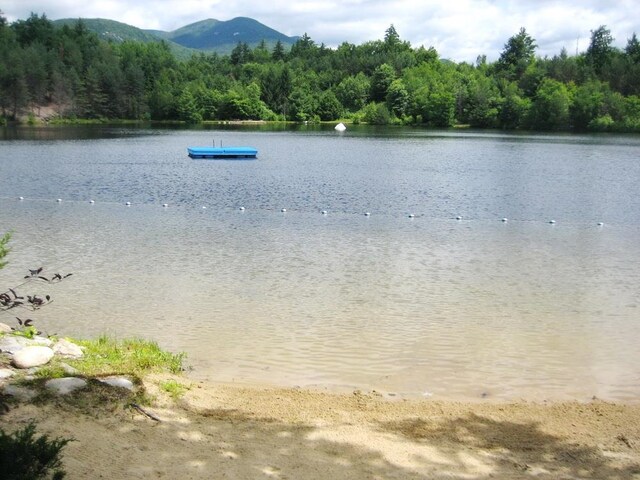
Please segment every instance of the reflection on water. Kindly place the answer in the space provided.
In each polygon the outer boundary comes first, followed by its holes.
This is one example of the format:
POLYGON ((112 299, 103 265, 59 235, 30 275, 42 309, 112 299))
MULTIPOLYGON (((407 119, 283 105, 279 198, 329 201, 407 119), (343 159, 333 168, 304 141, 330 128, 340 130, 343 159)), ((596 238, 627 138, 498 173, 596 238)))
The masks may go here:
POLYGON ((434 139, 397 138, 280 133, 253 134, 252 141, 267 146, 256 162, 195 162, 183 159, 185 142, 195 143, 202 132, 166 132, 152 136, 159 144, 147 146, 142 136, 87 142, 14 142, 3 145, 0 163, 3 175, 10 166, 31 177, 0 180, 0 231, 15 230, 9 266, 0 274, 3 284, 39 264, 75 276, 51 289, 56 301, 39 315, 39 326, 51 333, 78 335, 145 335, 172 349, 186 351, 197 378, 339 388, 371 388, 411 396, 433 394, 435 398, 559 398, 637 400, 640 390, 639 310, 640 260, 638 212, 618 212, 616 206, 638 202, 613 184, 624 182, 627 175, 611 170, 611 149, 619 153, 638 146, 625 144, 587 148, 585 141, 569 147, 591 157, 590 166, 602 170, 597 174, 577 168, 578 159, 562 161, 548 178, 531 177, 551 169, 550 161, 523 154, 529 150, 559 158, 566 144, 477 139, 473 135, 434 139), (603 199, 587 193, 588 187, 609 193, 603 199), (94 146, 97 154, 84 158, 82 149, 94 146), (342 144, 355 157, 338 153, 342 144), (560 219, 554 226, 546 222, 551 215, 560 219), (517 158, 504 154, 513 148, 519 152, 517 158), (26 191, 24 202, 16 199, 18 191, 26 191), (575 194, 571 200, 558 185, 575 194), (460 222, 451 214, 463 212, 460 222), (168 198, 169 208, 159 206, 168 198))

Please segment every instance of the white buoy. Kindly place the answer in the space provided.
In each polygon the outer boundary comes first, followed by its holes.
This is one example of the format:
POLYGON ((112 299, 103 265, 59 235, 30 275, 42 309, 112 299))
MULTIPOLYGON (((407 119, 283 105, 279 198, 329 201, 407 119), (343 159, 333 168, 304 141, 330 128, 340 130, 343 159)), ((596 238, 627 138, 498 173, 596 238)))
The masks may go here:
POLYGON ((165 203, 161 205, 163 206, 162 207, 166 208, 169 206, 167 205, 169 204, 165 203))
POLYGON ((124 204, 127 206, 131 206, 131 202, 128 201, 124 204))
POLYGON ((343 123, 339 123, 334 127, 336 131, 342 132, 346 130, 346 126, 343 123))
POLYGON ((500 220, 504 223, 505 223, 509 220, 507 218, 503 218, 500 220))
POLYGON ((206 206, 202 206, 202 209, 206 209, 207 207, 206 206))
POLYGON ((598 221, 597 226, 602 226, 605 224, 603 222, 599 222, 598 221))
POLYGON ((369 217, 371 215, 370 212, 365 212, 364 215, 365 216, 369 217))
POLYGON ((408 215, 408 218, 413 218, 416 216, 412 213, 408 215))
POLYGON ((24 197, 21 196, 17 198, 22 201, 23 199, 24 201, 24 197))
POLYGON ((322 210, 321 214, 323 215, 327 215, 328 212, 326 210, 322 210))
POLYGON ((555 224, 556 222, 556 221, 552 219, 547 223, 551 224, 555 224))
POLYGON ((62 199, 58 198, 57 201, 59 203, 63 202, 62 201, 62 199))
POLYGON ((456 220, 462 220, 462 216, 456 216, 456 220))
POLYGON ((241 211, 245 211, 245 207, 241 207, 243 206, 239 207, 240 212, 241 211))
POLYGON ((89 201, 90 204, 94 204, 96 202, 92 199, 90 200, 89 201))
POLYGON ((282 213, 286 213, 287 212, 286 208, 282 208, 281 211, 282 213))

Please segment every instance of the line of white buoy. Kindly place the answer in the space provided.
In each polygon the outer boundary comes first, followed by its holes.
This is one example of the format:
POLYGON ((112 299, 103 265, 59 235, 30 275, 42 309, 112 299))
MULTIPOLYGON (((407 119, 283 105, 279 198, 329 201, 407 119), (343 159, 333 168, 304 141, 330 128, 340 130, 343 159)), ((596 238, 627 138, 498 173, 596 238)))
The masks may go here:
MULTIPOLYGON (((546 223, 553 225, 557 224, 555 219, 549 219, 546 223)), ((463 216, 461 215, 454 216, 455 220, 459 221, 463 220, 463 216)), ((406 215, 410 219, 416 218, 416 214, 410 213, 406 215)), ((510 219, 504 217, 499 220, 503 223, 507 223, 510 219)), ((320 213, 324 216, 328 215, 328 210, 321 210, 320 213)), ((239 211, 244 212, 246 209, 243 205, 237 208, 239 211)), ((370 217, 372 214, 367 211, 362 214, 366 217, 370 217)), ((599 221, 595 224, 600 227, 604 226, 604 222, 599 221)), ((161 206, 164 208, 168 208, 170 204, 166 203, 162 203, 161 206)), ((126 206, 132 206, 132 202, 127 201, 123 204, 126 206)), ((20 196, 16 198, 20 201, 24 201, 26 197, 20 196)), ((55 203, 62 203, 64 199, 57 198, 55 203)), ((94 204, 97 202, 91 198, 88 202, 90 204, 94 204)), ((281 213, 286 213, 287 209, 282 207, 280 210, 281 213)), ((207 210, 207 206, 204 205, 200 208, 203 210, 207 210)), ((103 202, 106 203, 115 203, 113 202, 103 202)), ((41 200, 40 198, 35 200, 41 200)))

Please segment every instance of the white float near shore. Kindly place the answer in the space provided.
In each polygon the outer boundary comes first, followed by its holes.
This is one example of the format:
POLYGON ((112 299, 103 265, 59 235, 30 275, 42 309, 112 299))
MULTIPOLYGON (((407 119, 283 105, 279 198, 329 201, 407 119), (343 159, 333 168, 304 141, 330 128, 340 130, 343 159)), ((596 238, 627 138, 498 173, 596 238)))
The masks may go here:
POLYGON ((343 123, 339 123, 334 127, 336 131, 342 132, 346 130, 346 126, 343 123))

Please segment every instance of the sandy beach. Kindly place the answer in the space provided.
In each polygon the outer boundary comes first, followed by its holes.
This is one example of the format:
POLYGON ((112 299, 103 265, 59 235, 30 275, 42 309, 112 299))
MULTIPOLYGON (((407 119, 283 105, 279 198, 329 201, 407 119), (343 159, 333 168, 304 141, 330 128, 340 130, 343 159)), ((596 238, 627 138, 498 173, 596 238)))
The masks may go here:
POLYGON ((327 393, 306 390, 192 382, 183 378, 177 379, 191 388, 176 402, 158 389, 159 377, 148 377, 143 384, 155 401, 146 409, 161 420, 156 421, 135 410, 105 405, 79 410, 63 403, 17 406, 1 417, 5 430, 19 428, 32 418, 38 422, 38 431, 76 439, 64 449, 64 466, 70 479, 98 478, 239 479, 526 479, 640 479, 640 404, 626 405, 598 401, 553 403, 471 403, 401 400, 390 401, 373 392, 327 393))

